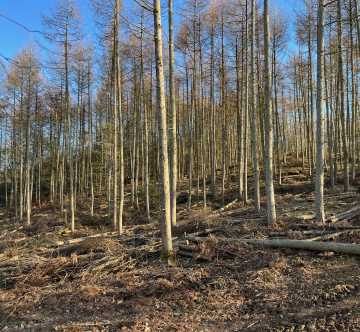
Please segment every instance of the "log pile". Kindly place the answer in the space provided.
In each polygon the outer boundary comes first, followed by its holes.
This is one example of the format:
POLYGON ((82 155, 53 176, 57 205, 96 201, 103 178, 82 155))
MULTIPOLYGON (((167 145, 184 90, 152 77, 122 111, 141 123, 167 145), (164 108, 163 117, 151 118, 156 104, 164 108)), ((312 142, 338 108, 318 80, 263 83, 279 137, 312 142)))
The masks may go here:
POLYGON ((333 216, 329 217, 327 221, 330 222, 334 223, 337 222, 348 222, 356 218, 360 217, 360 205, 358 204, 349 210, 336 214, 333 216))
MULTIPOLYGON (((262 239, 252 238, 230 238, 214 236, 215 233, 221 233, 221 227, 218 227, 186 235, 186 242, 179 242, 178 249, 178 254, 182 256, 205 260, 209 259, 198 252, 199 245, 208 241, 210 236, 215 243, 238 244, 244 244, 258 247, 271 248, 306 250, 324 252, 332 252, 341 254, 356 255, 360 255, 360 244, 347 243, 327 242, 333 240, 345 234, 352 234, 356 232, 360 232, 360 228, 352 225, 344 225, 343 223, 352 221, 360 216, 360 206, 357 205, 350 209, 332 216, 328 220, 332 224, 322 226, 322 229, 307 229, 300 232, 303 236, 314 236, 310 238, 300 239, 295 239, 283 238, 291 234, 288 232, 270 232, 267 238, 262 239), (342 224, 337 226, 334 224, 337 222, 342 222, 342 224)), ((308 224, 308 228, 315 225, 308 224)), ((227 234, 224 230, 222 233, 227 234)))

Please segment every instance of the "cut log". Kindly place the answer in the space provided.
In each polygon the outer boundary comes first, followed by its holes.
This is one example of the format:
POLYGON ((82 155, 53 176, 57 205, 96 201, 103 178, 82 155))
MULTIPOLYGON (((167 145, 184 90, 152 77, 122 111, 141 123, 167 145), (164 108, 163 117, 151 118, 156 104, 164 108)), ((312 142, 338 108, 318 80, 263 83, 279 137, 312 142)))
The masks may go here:
MULTIPOLYGON (((222 227, 217 227, 215 228, 210 228, 206 229, 196 232, 190 234, 190 236, 202 236, 207 235, 213 233, 219 232, 223 232, 226 230, 222 227)), ((187 235, 185 232, 185 237, 186 239, 187 235)))
POLYGON ((292 231, 298 231, 302 232, 305 230, 311 231, 312 230, 316 230, 330 231, 351 230, 356 230, 360 229, 360 227, 358 226, 349 225, 343 224, 345 225, 327 224, 314 223, 310 224, 296 224, 290 225, 292 231))
POLYGON ((200 254, 194 251, 192 251, 188 249, 189 250, 179 250, 177 251, 177 255, 182 256, 189 258, 196 259, 194 260, 207 261, 211 261, 211 259, 210 258, 200 254))
POLYGON ((332 233, 330 234, 334 233, 330 230, 293 230, 295 231, 285 232, 271 232, 269 233, 269 237, 275 238, 278 237, 288 237, 295 234, 300 234, 303 236, 321 236, 326 235, 332 233))
POLYGON ((320 242, 304 240, 286 240, 288 239, 279 240, 273 239, 275 240, 243 240, 247 243, 259 246, 267 247, 272 248, 284 248, 305 250, 316 251, 329 251, 343 254, 360 255, 360 245, 354 244, 341 243, 325 242, 320 242))
POLYGON ((357 231, 360 231, 360 229, 348 229, 350 230, 346 230, 334 233, 327 234, 315 237, 306 240, 311 241, 317 241, 322 240, 320 241, 334 239, 344 234, 351 234, 357 231))
MULTIPOLYGON (((356 255, 360 255, 360 245, 356 244, 326 242, 303 240, 277 239, 268 240, 248 239, 235 239, 232 238, 228 239, 217 239, 226 243, 243 243, 250 244, 261 247, 276 248, 284 249, 286 248, 291 249, 295 249, 315 251, 329 251, 344 254, 356 255)), ((193 237, 187 239, 196 242, 202 242, 208 240, 205 238, 193 237)))
POLYGON ((295 218, 302 221, 306 221, 315 219, 315 213, 311 212, 307 213, 303 213, 295 215, 295 218))
POLYGON ((25 226, 21 226, 15 229, 10 231, 6 231, 2 234, 0 235, 0 239, 2 239, 10 235, 11 234, 13 234, 23 229, 24 227, 25 226))
POLYGON ((213 214, 218 214, 224 211, 232 206, 238 202, 238 199, 236 199, 226 205, 219 209, 214 211, 213 214))
POLYGON ((356 207, 351 208, 351 209, 337 214, 328 218, 328 222, 329 222, 350 221, 356 217, 360 216, 360 206, 358 205, 354 206, 356 207))
POLYGON ((118 235, 118 232, 107 232, 105 233, 100 233, 84 237, 77 238, 73 239, 70 239, 62 241, 56 241, 55 240, 54 245, 60 246, 73 244, 77 244, 89 239, 97 238, 102 237, 114 236, 118 235))

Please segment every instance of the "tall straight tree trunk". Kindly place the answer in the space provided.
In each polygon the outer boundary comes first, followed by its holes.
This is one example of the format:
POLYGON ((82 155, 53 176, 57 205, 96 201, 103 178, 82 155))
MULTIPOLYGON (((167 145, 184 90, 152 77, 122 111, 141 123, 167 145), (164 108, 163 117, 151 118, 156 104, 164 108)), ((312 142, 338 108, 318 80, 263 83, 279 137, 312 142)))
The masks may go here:
POLYGON ((268 0, 264 0, 264 15, 263 19, 264 27, 264 52, 265 64, 264 79, 265 87, 264 91, 265 121, 265 156, 264 154, 266 184, 267 202, 267 219, 269 225, 273 225, 276 221, 276 216, 275 197, 273 179, 273 119, 271 103, 271 80, 269 52, 270 37, 269 36, 269 13, 268 0))
POLYGON ((118 225, 118 219, 117 221, 118 213, 118 98, 119 94, 118 87, 118 38, 119 22, 120 0, 115 0, 114 14, 113 33, 113 48, 112 71, 112 76, 113 98, 113 119, 114 123, 113 142, 113 175, 112 179, 113 183, 113 226, 115 230, 118 225))
POLYGON ((141 52, 140 57, 141 65, 140 63, 141 69, 141 97, 143 110, 144 142, 144 178, 145 176, 144 182, 146 213, 147 220, 150 222, 150 208, 149 185, 149 139, 148 112, 146 96, 145 91, 145 79, 144 68, 143 45, 143 14, 142 12, 141 23, 141 36, 140 40, 141 44, 141 52))
POLYGON ((210 148, 211 170, 211 190, 214 199, 216 195, 216 123, 215 100, 215 59, 214 61, 215 53, 215 41, 214 43, 215 35, 215 29, 214 24, 212 21, 210 36, 211 51, 210 60, 210 106, 211 110, 210 117, 211 117, 210 122, 210 148))
MULTIPOLYGON (((24 205, 24 197, 23 172, 24 164, 23 159, 22 144, 20 144, 19 149, 20 166, 19 173, 19 203, 20 221, 23 221, 24 205)), ((20 99, 20 109, 22 112, 23 104, 23 90, 21 86, 20 99)), ((22 131, 20 128, 20 133, 19 138, 20 142, 22 142, 22 131)), ((22 120, 22 113, 20 116, 21 122, 22 120)), ((14 143, 15 145, 15 140, 14 143)))
POLYGON ((277 62, 276 43, 276 39, 274 36, 273 41, 273 48, 272 46, 273 54, 273 58, 272 65, 273 71, 272 75, 273 79, 272 83, 274 88, 273 87, 274 93, 274 98, 273 102, 275 119, 274 118, 275 129, 275 133, 276 141, 275 139, 276 159, 276 169, 275 173, 277 173, 278 182, 281 186, 282 180, 281 166, 280 147, 280 128, 279 120, 278 97, 278 91, 277 68, 277 62))
POLYGON ((162 23, 161 25, 161 9, 160 0, 153 0, 154 10, 154 29, 155 33, 154 37, 155 43, 156 71, 157 80, 156 80, 158 119, 158 125, 160 145, 160 173, 162 200, 162 217, 161 228, 163 247, 163 253, 169 264, 173 264, 173 250, 171 230, 171 210, 170 197, 169 174, 168 152, 167 127, 165 93, 164 83, 163 60, 162 23))
POLYGON ((314 110, 313 103, 314 105, 313 98, 314 95, 313 90, 313 76, 312 53, 312 46, 311 23, 311 18, 310 8, 308 8, 309 12, 308 38, 307 39, 308 57, 309 61, 308 66, 308 152, 309 174, 312 180, 314 161, 314 122, 313 118, 314 110))
POLYGON ((119 152, 118 150, 119 156, 119 191, 120 197, 119 196, 118 218, 118 230, 119 234, 123 234, 123 221, 124 199, 124 190, 125 186, 124 179, 125 175, 124 156, 124 135, 123 120, 122 99, 123 101, 122 94, 122 73, 120 59, 119 54, 117 57, 117 71, 116 80, 117 90, 118 98, 117 96, 118 104, 118 109, 117 113, 119 126, 118 126, 119 152))
POLYGON ((247 204, 248 198, 248 120, 249 98, 249 88, 248 84, 249 80, 248 67, 248 0, 245 0, 245 29, 244 40, 243 45, 245 58, 244 69, 245 82, 244 87, 244 146, 244 169, 243 173, 244 179, 243 183, 244 187, 243 194, 243 200, 245 204, 247 204))
POLYGON ((315 199, 316 217, 319 222, 325 222, 324 201, 324 130, 323 126, 324 118, 323 111, 324 107, 323 92, 323 74, 324 70, 323 63, 323 45, 324 39, 323 35, 324 17, 324 0, 318 0, 317 36, 317 89, 316 112, 317 116, 316 121, 316 170, 315 193, 315 199))
MULTIPOLYGON (((28 89, 28 98, 26 126, 26 152, 25 150, 26 156, 26 184, 25 182, 26 188, 26 193, 25 191, 26 199, 26 220, 27 226, 31 224, 30 216, 31 218, 31 193, 30 195, 31 187, 31 182, 30 175, 31 171, 30 148, 30 126, 31 94, 31 80, 30 76, 29 76, 28 89)), ((28 74, 31 75, 31 65, 30 67, 30 74, 28 74)))
POLYGON ((221 112, 222 132, 221 148, 222 152, 222 184, 221 191, 222 199, 222 203, 223 207, 225 203, 225 193, 226 169, 226 165, 227 143, 227 131, 226 116, 227 110, 226 86, 225 63, 225 56, 224 33, 224 15, 222 12, 221 23, 221 104, 222 108, 221 112))
POLYGON ((251 135, 252 160, 253 164, 254 191, 254 206, 257 212, 260 212, 260 194, 259 171, 258 157, 258 153, 257 126, 257 113, 256 90, 256 73, 255 60, 256 52, 255 54, 256 40, 256 0, 252 0, 251 11, 252 11, 251 18, 251 56, 250 54, 251 60, 251 111, 250 115, 251 135))
POLYGON ((356 176, 356 113, 357 115, 356 107, 355 76, 354 53, 353 27, 353 7, 350 0, 349 11, 349 17, 350 21, 349 25, 350 53, 351 78, 351 115, 352 113, 351 120, 351 180, 354 181, 356 176))
POLYGON ((91 61, 89 58, 88 63, 88 70, 87 75, 88 83, 87 87, 88 91, 88 106, 89 128, 89 155, 88 159, 90 171, 90 184, 91 200, 90 213, 92 217, 94 214, 94 179, 93 164, 92 160, 93 142, 93 118, 91 104, 91 61))
POLYGON ((67 128, 65 136, 65 147, 64 154, 66 150, 67 156, 67 160, 69 172, 70 184, 70 201, 71 223, 71 231, 74 232, 75 230, 75 198, 74 169, 72 153, 72 144, 71 140, 72 134, 71 136, 72 130, 71 112, 70 97, 69 86, 68 53, 69 53, 68 46, 68 32, 66 29, 64 47, 65 81, 65 105, 67 120, 67 128))
POLYGON ((337 0, 337 29, 338 63, 338 90, 340 107, 339 107, 341 123, 341 127, 342 133, 341 132, 342 139, 343 159, 344 163, 343 168, 343 172, 344 190, 345 192, 349 190, 349 166, 348 147, 347 128, 346 123, 345 106, 344 83, 343 63, 342 46, 342 27, 341 4, 341 0, 337 0))
POLYGON ((242 105, 242 91, 243 83, 241 78, 241 74, 244 70, 240 70, 240 64, 242 64, 241 66, 243 69, 244 57, 243 47, 241 53, 241 58, 239 52, 239 37, 236 40, 236 79, 237 89, 236 93, 237 121, 237 151, 238 173, 238 185, 239 189, 238 190, 239 198, 241 201, 243 197, 244 187, 243 183, 244 179, 243 173, 244 171, 243 163, 244 165, 244 152, 243 154, 244 148, 244 130, 243 126, 244 120, 242 105))
POLYGON ((170 194, 171 204, 171 219, 172 225, 176 225, 176 202, 177 180, 177 134, 177 129, 176 106, 175 99, 174 70, 174 54, 173 31, 173 0, 168 0, 168 18, 169 32, 168 30, 169 38, 169 85, 170 99, 169 103, 170 107, 171 121, 170 135, 171 139, 170 168, 170 186, 171 190, 170 194))
POLYGON ((201 137, 200 137, 201 171, 202 182, 203 200, 203 207, 205 210, 207 203, 207 194, 206 181, 207 177, 206 160, 206 147, 205 143, 206 139, 206 129, 205 106, 205 94, 204 81, 203 58, 203 54, 201 38, 201 22, 199 19, 199 31, 198 35, 199 49, 200 76, 200 89, 201 93, 200 102, 200 109, 201 113, 200 114, 201 118, 200 123, 200 133, 201 137))

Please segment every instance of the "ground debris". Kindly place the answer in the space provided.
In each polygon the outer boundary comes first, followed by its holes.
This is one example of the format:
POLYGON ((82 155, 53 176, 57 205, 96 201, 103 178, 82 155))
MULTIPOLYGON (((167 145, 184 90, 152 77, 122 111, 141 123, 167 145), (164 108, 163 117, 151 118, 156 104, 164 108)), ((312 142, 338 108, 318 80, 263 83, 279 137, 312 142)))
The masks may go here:
MULTIPOLYGON (((299 220, 297 216, 312 212, 312 194, 302 193, 284 195, 278 206, 279 222, 276 228, 267 226, 263 215, 259 215, 249 206, 243 206, 232 199, 227 200, 232 204, 219 212, 219 207, 203 211, 200 207, 192 211, 182 210, 174 236, 177 267, 167 267, 160 262, 161 241, 158 223, 132 225, 125 228, 125 233, 121 236, 105 227, 102 232, 94 223, 104 217, 94 217, 95 221, 87 222, 73 236, 65 227, 59 228, 59 220, 53 215, 53 221, 39 211, 38 224, 44 217, 49 226, 35 236, 17 225, 8 229, 8 235, 0 239, 0 327, 5 331, 252 331, 355 331, 360 329, 359 295, 360 289, 360 268, 356 257, 325 252, 321 253, 286 249, 270 249, 245 243, 252 239, 259 241, 278 239, 360 244, 360 233, 356 218, 321 225, 311 220, 299 220), (200 242, 191 242, 192 237, 202 238, 200 242)), ((332 192, 325 194, 334 215, 354 209, 354 193, 342 194, 332 192)))

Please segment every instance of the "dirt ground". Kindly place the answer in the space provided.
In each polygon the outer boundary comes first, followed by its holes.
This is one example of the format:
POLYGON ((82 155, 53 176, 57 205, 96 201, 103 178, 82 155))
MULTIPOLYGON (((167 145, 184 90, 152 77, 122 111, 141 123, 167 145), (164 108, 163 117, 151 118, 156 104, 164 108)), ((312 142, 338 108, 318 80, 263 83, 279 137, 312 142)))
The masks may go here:
MULTIPOLYGON (((177 267, 167 267, 160 259, 160 236, 157 223, 147 224, 138 212, 130 211, 125 219, 126 231, 121 237, 111 232, 111 225, 105 215, 107 209, 97 206, 98 215, 90 218, 86 212, 86 206, 80 207, 76 234, 71 234, 63 224, 63 219, 56 210, 46 206, 34 210, 33 225, 27 229, 17 224, 3 210, 0 219, 0 329, 4 331, 259 331, 360 331, 360 265, 359 257, 328 252, 311 252, 298 250, 261 248, 245 244, 231 244, 221 238, 252 238, 263 239, 276 237, 298 239, 312 238, 312 234, 325 234, 352 227, 351 231, 340 234, 334 241, 360 244, 360 218, 341 223, 330 223, 325 226, 314 223, 312 215, 314 197, 305 182, 293 184, 290 175, 277 193, 279 224, 274 228, 267 228, 264 215, 258 216, 249 204, 235 203, 222 211, 210 206, 204 213, 199 202, 190 213, 180 204, 178 225, 174 231, 177 267), (187 235, 196 232, 208 240, 198 244, 187 240, 187 235), (72 243, 70 240, 107 232, 105 236, 72 243)), ((326 191, 327 214, 348 210, 360 203, 356 191, 343 195, 340 188, 326 191)))

